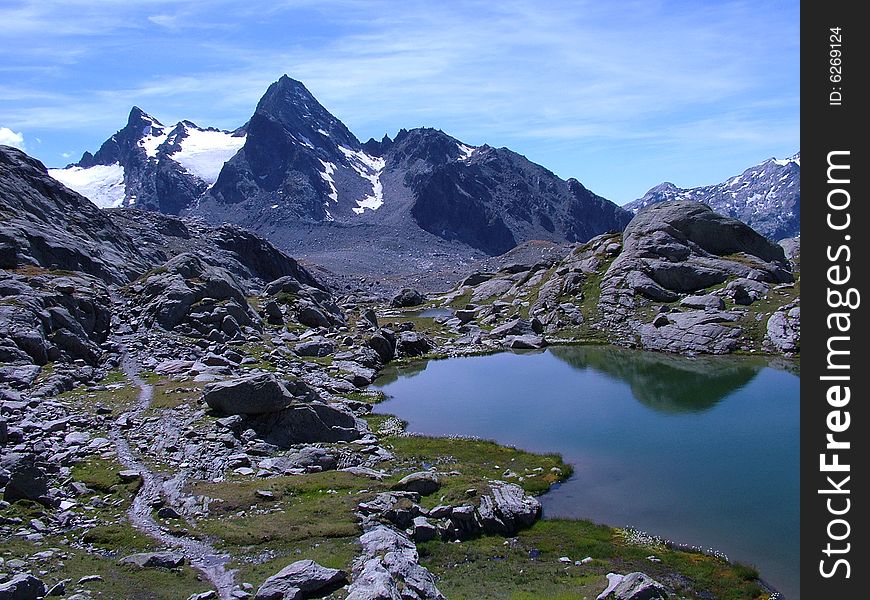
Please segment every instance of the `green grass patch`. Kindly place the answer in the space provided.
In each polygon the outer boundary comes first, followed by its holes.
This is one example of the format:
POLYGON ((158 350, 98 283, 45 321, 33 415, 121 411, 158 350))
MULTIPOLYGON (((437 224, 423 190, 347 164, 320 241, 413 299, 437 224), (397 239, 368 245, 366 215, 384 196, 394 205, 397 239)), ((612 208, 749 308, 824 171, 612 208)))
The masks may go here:
POLYGON ((463 309, 470 303, 473 296, 473 290, 469 290, 456 298, 447 305, 450 308, 455 310, 458 309, 463 309))
POLYGON ((98 457, 91 457, 75 465, 72 469, 71 475, 73 480, 83 483, 88 487, 99 492, 116 494, 121 498, 135 493, 138 489, 140 483, 136 481, 125 483, 117 474, 125 468, 118 462, 98 457))
POLYGON ((278 549, 287 548, 289 544, 306 540, 326 538, 344 538, 360 535, 355 515, 356 504, 372 496, 373 492, 387 489, 383 484, 345 472, 329 472, 255 480, 195 484, 190 492, 218 499, 210 504, 210 517, 199 521, 198 530, 219 540, 223 547, 249 548, 253 547, 278 549), (257 490, 267 490, 273 493, 274 499, 264 499, 257 495, 257 490))
POLYGON ((341 394, 341 396, 349 400, 371 404, 378 404, 386 400, 386 396, 382 391, 376 390, 359 390, 341 394))
POLYGON ((471 439, 408 436, 387 438, 383 441, 396 454, 397 478, 413 471, 434 467, 440 472, 456 472, 460 473, 442 478, 442 487, 437 493, 423 500, 423 504, 430 507, 442 503, 458 504, 464 502, 475 502, 487 489, 488 482, 492 480, 502 480, 520 485, 529 493, 537 495, 547 491, 553 483, 566 479, 572 472, 572 467, 562 461, 561 457, 555 454, 537 454, 501 445, 491 441, 471 439), (477 493, 471 494, 472 488, 477 493))
POLYGON ((191 406, 196 404, 201 395, 204 384, 190 380, 179 380, 163 379, 153 384, 154 388, 150 409, 154 410, 167 409, 172 409, 182 406, 187 405, 191 406))
POLYGON ((690 578, 690 589, 679 589, 678 597, 693 599, 712 596, 722 600, 762 600, 767 598, 756 582, 757 574, 753 569, 739 565, 732 565, 718 558, 698 553, 673 550, 659 546, 652 548, 627 544, 616 529, 582 520, 545 520, 522 532, 509 544, 503 538, 487 536, 457 544, 434 541, 419 545, 421 562, 440 578, 439 589, 452 600, 523 599, 559 600, 570 598, 595 598, 606 586, 606 573, 642 571, 661 581, 672 581, 675 572, 690 578), (594 559, 580 566, 572 563, 588 556, 594 559), (567 564, 558 561, 564 555, 573 561, 567 564), (658 563, 647 559, 652 554, 662 560, 658 563))
POLYGON ((87 412, 94 412, 97 406, 101 405, 110 410, 116 415, 130 410, 135 404, 138 399, 140 392, 139 388, 129 383, 123 373, 119 371, 111 371, 108 376, 99 384, 110 387, 110 389, 97 390, 81 387, 62 393, 58 397, 61 401, 74 403, 78 408, 83 409, 87 412))
POLYGON ((1 556, 5 559, 18 558, 26 560, 34 571, 39 571, 39 577, 49 587, 62 580, 70 580, 66 586, 66 596, 89 591, 89 596, 107 598, 122 598, 132 600, 175 600, 212 589, 208 583, 200 580, 200 576, 190 566, 175 570, 159 569, 140 569, 118 564, 117 560, 124 554, 101 555, 69 546, 63 540, 49 537, 39 544, 18 539, 4 540, 1 556), (80 585, 76 583, 81 577, 99 575, 103 581, 94 581, 80 585), (37 553, 44 552, 49 545, 54 549, 54 555, 48 558, 36 557, 37 553))
POLYGON ((260 563, 252 563, 248 561, 239 561, 229 566, 238 569, 237 580, 251 583, 258 588, 265 580, 293 562, 304 559, 310 559, 325 567, 330 568, 342 569, 349 573, 354 558, 358 553, 360 548, 356 535, 349 537, 325 538, 312 538, 289 544, 280 549, 276 558, 260 563))

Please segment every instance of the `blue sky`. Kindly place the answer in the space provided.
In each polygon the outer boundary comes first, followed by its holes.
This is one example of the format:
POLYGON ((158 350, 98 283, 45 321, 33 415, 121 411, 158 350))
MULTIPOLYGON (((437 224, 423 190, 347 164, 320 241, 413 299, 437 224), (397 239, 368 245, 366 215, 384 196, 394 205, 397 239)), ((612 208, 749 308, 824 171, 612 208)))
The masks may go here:
POLYGON ((506 146, 566 177, 576 177, 593 191, 622 204, 664 180, 686 187, 716 183, 772 156, 783 158, 799 150, 799 2, 754 0, 743 2, 594 0, 536 2, 521 0, 438 2, 371 0, 200 1, 162 0, 5 0, 0 7, 0 143, 16 144, 52 167, 74 161, 122 127, 134 103, 168 125, 186 117, 200 125, 232 129, 246 122, 267 85, 285 73, 304 82, 316 97, 362 140, 417 126, 437 127, 471 145, 506 146))

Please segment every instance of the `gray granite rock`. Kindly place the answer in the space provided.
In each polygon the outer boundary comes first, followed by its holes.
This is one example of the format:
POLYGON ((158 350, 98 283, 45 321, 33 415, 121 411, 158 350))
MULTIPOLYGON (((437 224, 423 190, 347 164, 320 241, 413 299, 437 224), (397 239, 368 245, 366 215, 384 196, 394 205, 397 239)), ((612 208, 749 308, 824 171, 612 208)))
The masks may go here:
POLYGON ((344 571, 324 567, 311 560, 301 560, 290 564, 274 575, 267 578, 254 595, 254 600, 287 600, 314 596, 319 597, 344 584, 348 578, 344 571))

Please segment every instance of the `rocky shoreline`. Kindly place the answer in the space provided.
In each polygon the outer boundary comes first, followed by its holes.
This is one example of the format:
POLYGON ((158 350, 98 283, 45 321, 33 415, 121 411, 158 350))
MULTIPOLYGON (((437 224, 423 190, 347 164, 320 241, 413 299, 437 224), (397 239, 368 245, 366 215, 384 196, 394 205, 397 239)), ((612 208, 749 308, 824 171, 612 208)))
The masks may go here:
MULTIPOLYGON (((558 560, 544 565, 538 545, 540 505, 534 497, 571 473, 562 460, 470 440, 439 440, 404 436, 398 421, 370 414, 377 395, 365 389, 386 367, 426 357, 441 357, 592 341, 687 353, 798 352, 799 291, 795 266, 777 245, 697 204, 658 204, 622 236, 604 235, 541 262, 498 264, 469 275, 451 291, 425 295, 409 287, 385 299, 361 287, 334 289, 262 239, 234 226, 216 227, 137 210, 102 212, 45 175, 43 166, 19 152, 2 149, 4 207, 0 227, 0 465, 0 534, 6 547, 0 561, 0 598, 105 597, 166 598, 266 598, 444 599, 441 589, 453 551, 477 552, 495 538, 523 569, 575 569, 582 592, 610 599, 717 597, 710 586, 736 590, 737 598, 772 598, 752 571, 715 557, 655 545, 658 562, 647 560, 650 549, 603 529, 599 556, 563 557, 564 534, 545 541, 558 560), (500 480, 505 459, 524 476, 519 484, 500 480), (689 574, 693 563, 703 563, 706 574, 689 574)), ((541 572, 533 587, 553 574, 541 572)))

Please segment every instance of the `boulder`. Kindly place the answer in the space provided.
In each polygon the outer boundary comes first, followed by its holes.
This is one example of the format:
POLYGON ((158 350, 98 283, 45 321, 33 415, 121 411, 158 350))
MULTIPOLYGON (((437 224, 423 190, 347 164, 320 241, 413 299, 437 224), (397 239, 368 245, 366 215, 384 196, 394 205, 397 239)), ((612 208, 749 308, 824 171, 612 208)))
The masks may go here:
POLYGON ((47 504, 48 488, 48 479, 44 470, 35 463, 35 457, 29 456, 23 456, 9 466, 9 478, 4 491, 4 501, 13 502, 20 500, 27 500, 47 504))
POLYGON ((37 600, 43 598, 46 593, 46 589, 45 585, 42 581, 30 574, 19 573, 13 576, 7 581, 0 584, 0 599, 7 600, 37 600))
POLYGON ((531 334, 524 335, 518 335, 508 336, 505 338, 505 342, 508 347, 512 349, 539 349, 545 347, 547 343, 543 336, 531 334))
POLYGON ((477 536, 482 532, 482 527, 475 507, 468 505, 457 506, 452 508, 450 516, 451 538, 468 538, 477 536))
POLYGON ((514 336, 531 335, 535 333, 530 322, 527 319, 517 318, 508 321, 492 329, 490 335, 497 338, 505 337, 510 335, 514 336))
POLYGON ((461 282, 460 286, 476 286, 482 283, 491 279, 494 275, 492 273, 476 272, 468 276, 461 282))
POLYGON ((728 283, 725 289, 727 294, 733 299, 736 304, 745 305, 749 305, 756 301, 766 296, 769 290, 769 286, 763 282, 745 278, 740 278, 728 283))
POLYGON ((271 299, 266 301, 263 306, 262 311, 268 323, 274 325, 281 325, 284 321, 284 316, 279 304, 273 299, 271 299))
POLYGON ((146 553, 139 553, 127 556, 119 560, 120 564, 132 565, 141 568, 162 568, 169 569, 178 568, 184 565, 186 560, 183 555, 170 552, 150 552, 146 553))
POLYGON ((377 328, 379 325, 377 316, 375 311, 371 308, 366 308, 361 314, 361 323, 365 324, 372 328, 377 328))
POLYGON ((366 341, 367 345, 375 351, 382 362, 386 363, 393 359, 395 355, 395 339, 391 342, 383 333, 379 332, 374 334, 366 341))
POLYGON ((403 600, 396 581, 386 569, 379 558, 372 558, 365 561, 358 570, 349 588, 346 600, 403 600))
POLYGON ((411 288, 404 288, 391 299, 391 306, 397 308, 401 308, 418 306, 426 302, 424 297, 418 290, 411 288))
POLYGON ((440 489, 441 484, 437 475, 430 472, 416 472, 406 476, 392 486, 392 490, 416 492, 423 496, 429 495, 440 489))
POLYGON ((608 573, 609 586, 603 593, 598 596, 598 600, 667 600, 669 596, 667 589, 660 583, 642 572, 634 572, 623 576, 608 573))
POLYGON ((332 366, 338 368, 342 373, 345 378, 357 387, 363 387, 373 382, 377 375, 377 371, 374 368, 366 367, 355 361, 343 360, 334 360, 332 366))
POLYGON ((305 340, 294 347, 294 351, 298 356, 324 357, 335 353, 335 343, 325 337, 316 336, 305 340))
POLYGON ((204 388, 203 398, 210 408, 225 414, 256 415, 276 412, 288 407, 295 399, 282 382, 269 373, 263 373, 209 384, 204 388))
POLYGON ((360 536, 361 554, 354 564, 354 578, 348 590, 347 600, 446 600, 435 584, 435 577, 424 567, 419 564, 419 557, 414 542, 406 535, 384 525, 376 525, 360 536))
POLYGON ((311 401, 290 406, 280 411, 249 416, 246 425, 254 430, 266 441, 281 447, 288 447, 298 444, 321 442, 353 441, 369 433, 368 428, 364 422, 343 409, 317 401, 311 401))
POLYGON ((691 295, 684 298, 680 301, 680 305, 687 308, 706 309, 722 310, 726 307, 724 301, 720 296, 710 293, 712 294, 696 295, 691 295))
POLYGON ((477 309, 459 309, 454 312, 454 316, 462 323, 468 323, 476 319, 477 315, 477 309))
POLYGON ((303 305, 297 308, 297 319, 300 323, 309 327, 326 328, 330 328, 332 324, 325 312, 316 306, 310 305, 303 305))
POLYGON ((338 460, 335 454, 324 448, 313 446, 308 446, 287 455, 265 459, 259 462, 259 468, 284 473, 302 470, 310 472, 326 471, 336 469, 338 460))
POLYGON ((429 522, 427 518, 422 516, 418 516, 413 519, 412 525, 413 531, 412 535, 415 542, 419 543, 428 541, 437 538, 437 528, 429 522))
POLYGON ((254 600, 284 600, 308 597, 320 597, 345 584, 347 580, 347 575, 344 571, 324 567, 311 560, 301 560, 290 564, 274 575, 266 579, 254 596, 254 600))
POLYGON ((516 534, 521 529, 531 526, 540 518, 542 510, 540 502, 533 497, 528 495, 517 485, 499 481, 494 481, 489 484, 490 492, 481 496, 478 512, 482 526, 485 532, 491 534, 511 536, 516 534))
POLYGON ((410 331, 403 331, 398 336, 396 344, 396 352, 403 356, 419 356, 428 352, 432 349, 433 345, 432 341, 424 335, 410 331))

